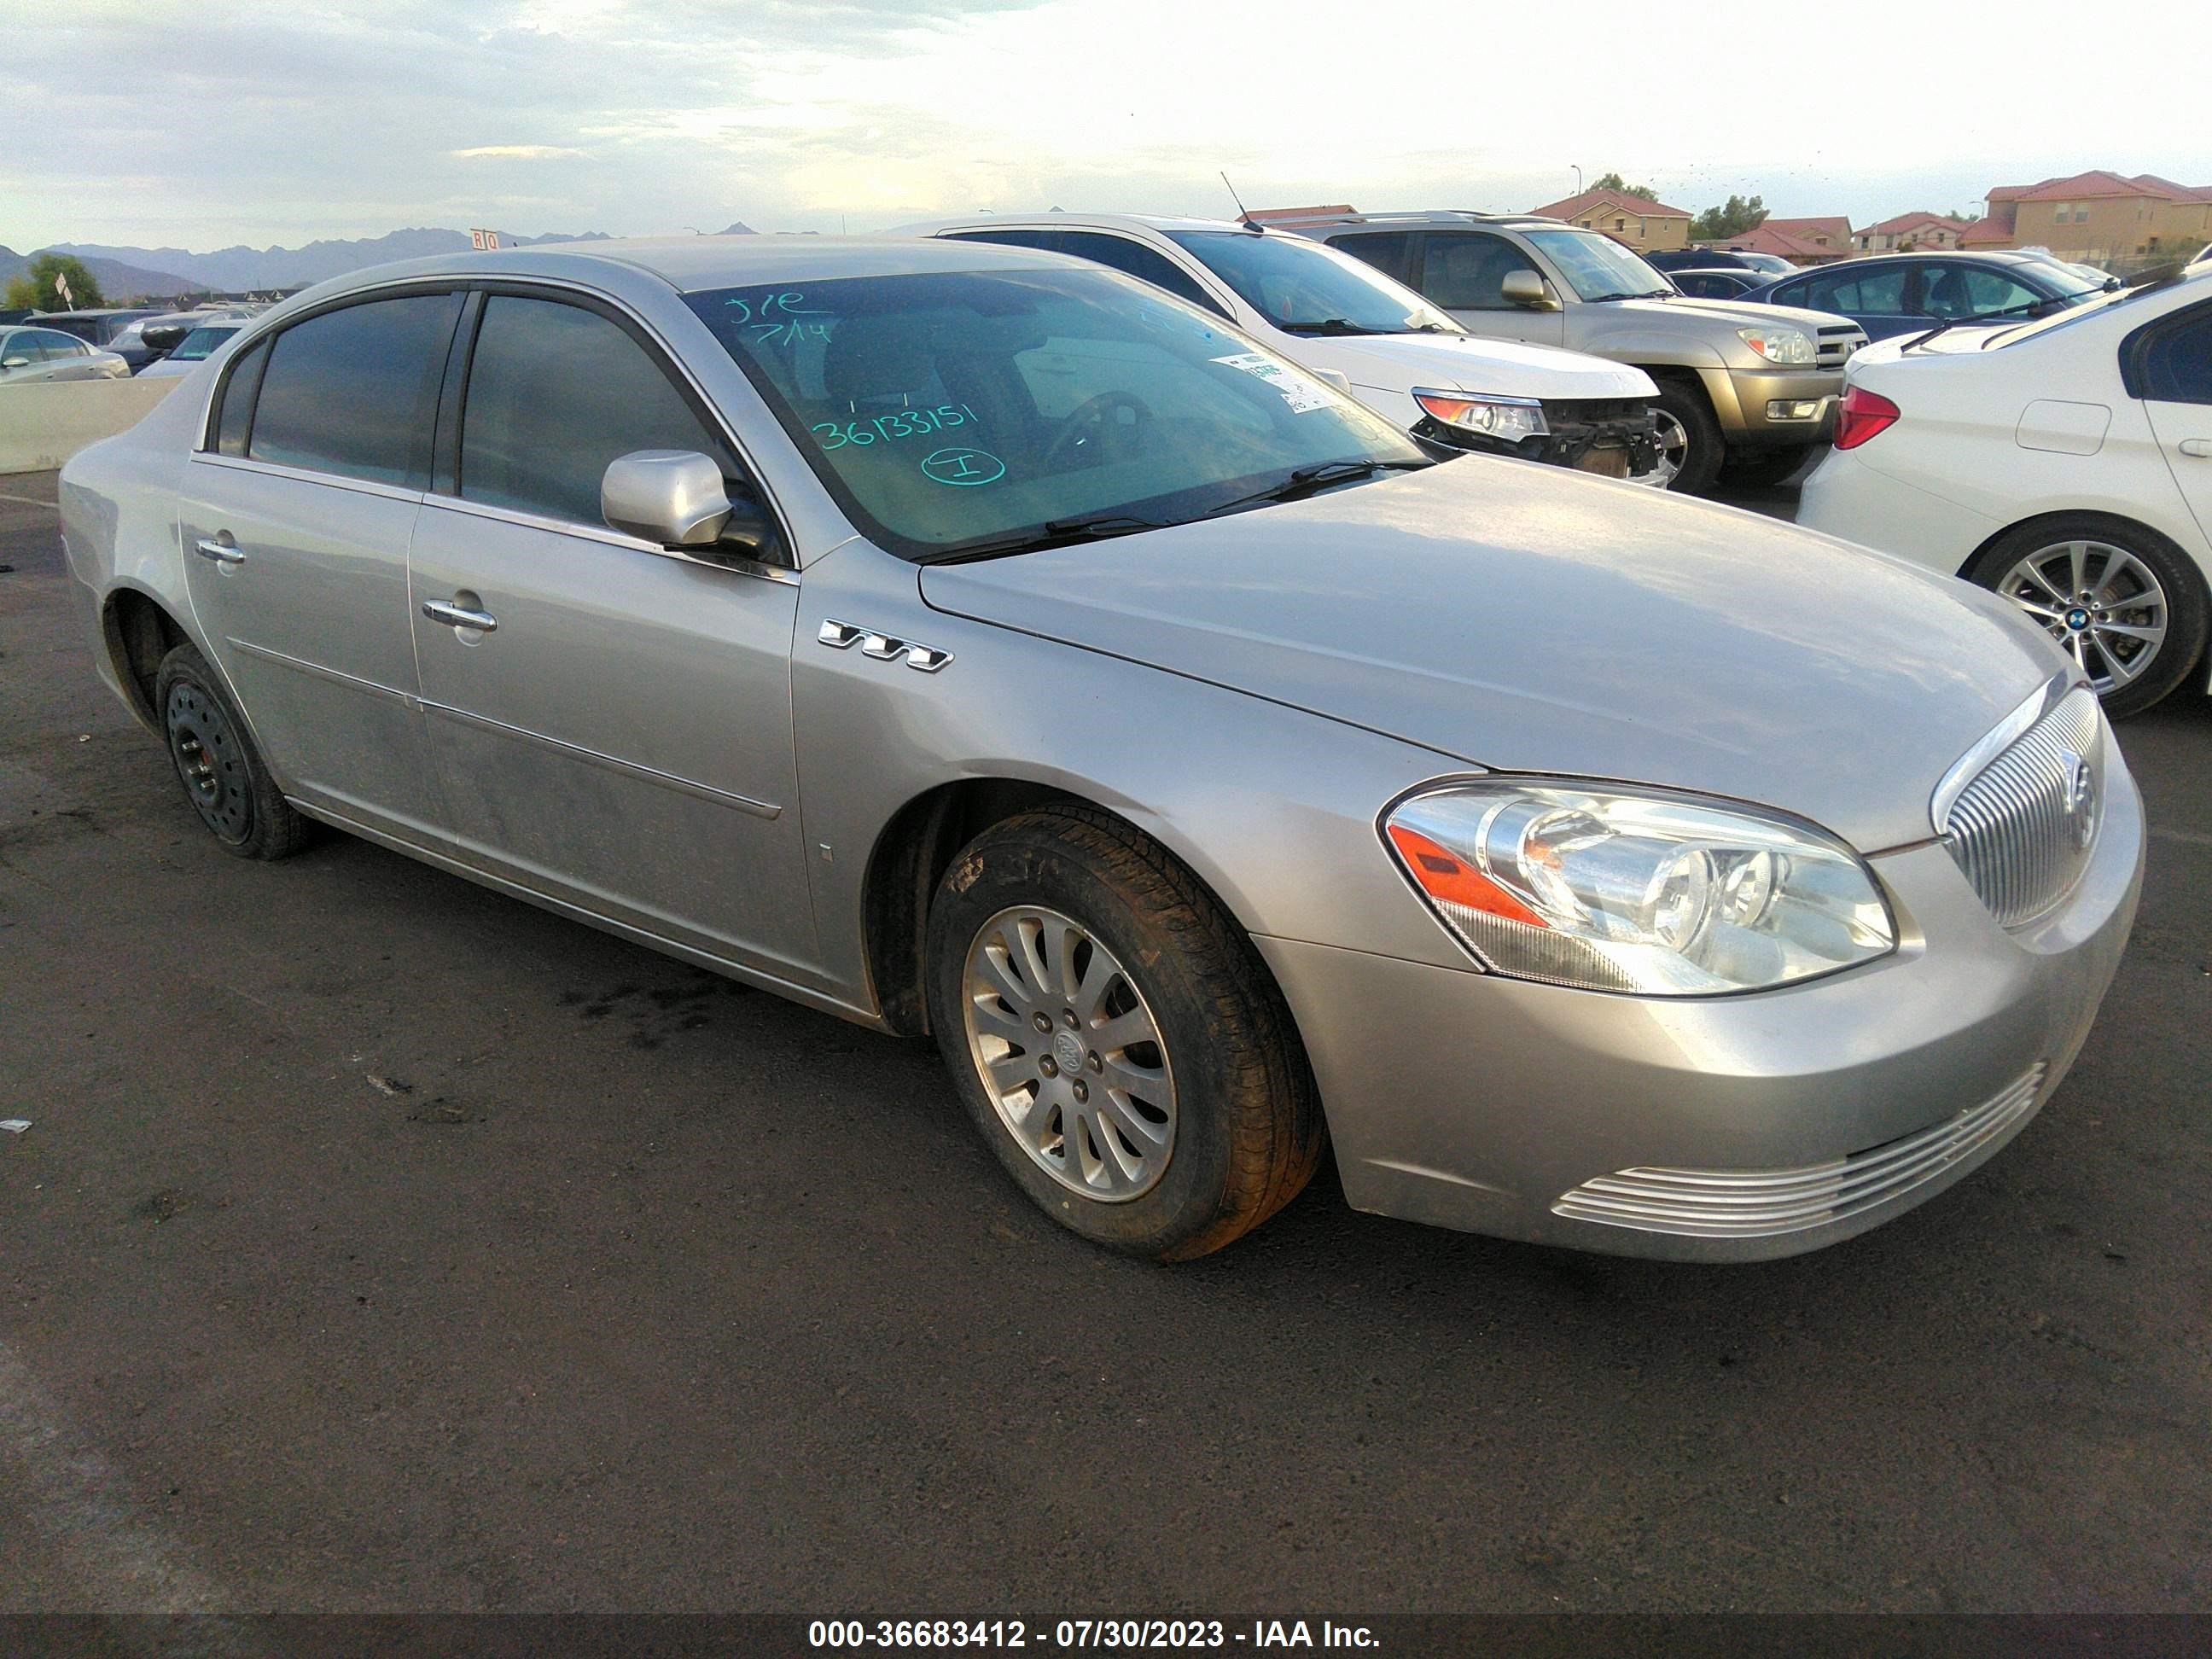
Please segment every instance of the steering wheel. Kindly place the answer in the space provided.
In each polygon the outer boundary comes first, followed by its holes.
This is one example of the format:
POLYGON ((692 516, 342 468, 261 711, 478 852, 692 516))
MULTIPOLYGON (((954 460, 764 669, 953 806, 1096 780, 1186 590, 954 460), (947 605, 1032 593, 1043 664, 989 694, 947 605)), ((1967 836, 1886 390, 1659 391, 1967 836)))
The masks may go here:
MULTIPOLYGON (((1048 470, 1055 468, 1091 437, 1123 430, 1121 422, 1109 419, 1115 411, 1123 409, 1130 410, 1133 418, 1127 429, 1133 436, 1136 427, 1152 419, 1152 410, 1139 398, 1126 391, 1110 390, 1089 398, 1066 417, 1059 433, 1048 449, 1043 464, 1048 470)), ((1109 447, 1127 447, 1130 439, 1116 437, 1111 446, 1102 441, 1099 452, 1103 453, 1109 447)))

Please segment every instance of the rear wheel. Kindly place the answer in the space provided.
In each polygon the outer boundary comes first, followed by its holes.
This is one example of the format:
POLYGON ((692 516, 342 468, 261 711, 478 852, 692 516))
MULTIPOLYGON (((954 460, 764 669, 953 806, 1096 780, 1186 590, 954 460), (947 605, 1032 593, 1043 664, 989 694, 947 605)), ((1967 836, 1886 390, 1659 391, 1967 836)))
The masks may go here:
POLYGON ((2203 649, 2212 614, 2203 575, 2172 542, 2144 526, 2093 514, 2066 514, 2015 527, 1986 549, 1965 572, 1969 579, 2006 597, 2053 636, 2081 667, 2112 718, 2143 712, 2161 700, 2185 679, 2203 649))
POLYGON ((1326 1146, 1317 1094, 1279 994, 1247 938, 1192 876, 1158 846, 1110 816, 1073 803, 1022 815, 988 830, 955 858, 932 903, 927 966, 933 1030, 970 1118, 1007 1171, 1041 1209, 1084 1237, 1127 1254, 1167 1261, 1217 1250, 1265 1219, 1305 1186, 1326 1146))
POLYGON ((1659 451, 1658 471, 1667 488, 1682 493, 1704 494, 1711 489, 1725 453, 1718 426, 1701 391, 1676 381, 1662 380, 1654 410, 1659 451))
POLYGON ((178 775, 197 814, 224 849, 241 857, 267 860, 287 858, 306 843, 308 823, 286 802, 246 734, 245 725, 200 653, 188 642, 173 647, 161 660, 156 678, 155 706, 178 775))

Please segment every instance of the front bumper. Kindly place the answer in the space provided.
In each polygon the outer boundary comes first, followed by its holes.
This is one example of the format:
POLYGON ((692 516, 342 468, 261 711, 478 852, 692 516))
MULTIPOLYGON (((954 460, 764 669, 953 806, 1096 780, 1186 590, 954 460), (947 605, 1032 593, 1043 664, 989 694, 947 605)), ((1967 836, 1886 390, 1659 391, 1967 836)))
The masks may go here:
POLYGON ((1660 1000, 1581 991, 1273 938, 1258 941, 1297 1019, 1320 1085, 1346 1194, 1354 1208, 1442 1226, 1612 1254, 1693 1261, 1753 1261, 1808 1251, 1878 1225, 1943 1190, 2005 1146, 2056 1089, 2086 1037, 2123 952, 2138 896, 2145 836, 2140 797, 2116 752, 2099 844, 2075 892, 2053 915, 2018 935, 1999 928, 1942 846, 1934 841, 1873 860, 1901 923, 1900 949, 1879 963, 1781 990, 1715 999, 1660 1000), (1724 1227, 1704 1196, 1729 1193, 1724 1227))
POLYGON ((1837 409, 1844 386, 1841 369, 1757 371, 1733 369, 1711 373, 1704 377, 1724 436, 1731 442, 1778 447, 1826 442, 1832 436, 1837 409), (1801 416, 1783 413, 1810 405, 1809 412, 1801 416))

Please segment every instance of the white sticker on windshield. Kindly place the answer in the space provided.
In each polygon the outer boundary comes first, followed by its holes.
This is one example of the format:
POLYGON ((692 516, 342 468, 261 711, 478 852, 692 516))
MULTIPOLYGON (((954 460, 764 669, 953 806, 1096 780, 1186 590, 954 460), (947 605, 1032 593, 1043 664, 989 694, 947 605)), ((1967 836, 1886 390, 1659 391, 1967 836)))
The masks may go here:
POLYGON ((1259 353, 1243 353, 1215 358, 1212 362, 1244 371, 1268 382, 1281 394, 1292 412, 1305 412, 1328 405, 1329 399, 1325 387, 1278 361, 1259 353))

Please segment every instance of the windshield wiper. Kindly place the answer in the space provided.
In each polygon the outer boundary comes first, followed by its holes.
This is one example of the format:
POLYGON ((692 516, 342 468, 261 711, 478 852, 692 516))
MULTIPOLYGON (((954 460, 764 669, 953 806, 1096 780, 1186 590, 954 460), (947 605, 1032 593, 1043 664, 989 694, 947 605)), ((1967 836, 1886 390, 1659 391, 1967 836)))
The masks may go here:
POLYGON ((1955 326, 1959 319, 1948 318, 1940 320, 1935 327, 1914 337, 1899 346, 1899 352, 1900 356, 1926 343, 1955 326))
POLYGON ((1421 470, 1437 463, 1429 460, 1382 461, 1360 459, 1317 464, 1295 469, 1285 479, 1263 489, 1236 498, 1209 509, 1204 516, 1209 518, 1261 503, 1289 501, 1342 483, 1352 482, 1384 471, 1421 470))
POLYGON ((921 565, 948 564, 995 557, 1169 527, 1171 521, 1155 520, 1121 514, 1102 514, 1049 520, 1034 529, 1004 538, 967 544, 942 553, 921 556, 913 562, 921 565))
POLYGON ((1284 331, 1296 335, 1358 335, 1373 333, 1379 331, 1358 325, 1346 319, 1333 318, 1310 322, 1287 322, 1278 325, 1284 331))

